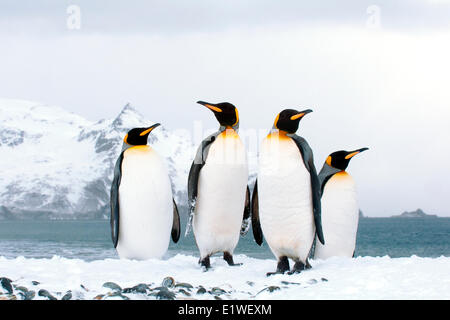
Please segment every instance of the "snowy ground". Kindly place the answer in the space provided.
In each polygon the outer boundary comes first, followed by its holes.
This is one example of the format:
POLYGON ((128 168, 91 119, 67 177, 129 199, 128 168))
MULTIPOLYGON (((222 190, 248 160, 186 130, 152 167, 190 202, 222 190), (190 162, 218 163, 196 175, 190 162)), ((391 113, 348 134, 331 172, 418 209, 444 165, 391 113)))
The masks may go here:
POLYGON ((276 266, 275 260, 260 260, 241 255, 235 256, 235 262, 243 262, 242 266, 230 267, 219 257, 212 257, 212 270, 205 272, 199 267, 195 256, 178 255, 167 260, 132 261, 126 260, 110 259, 87 262, 81 260, 56 257, 49 259, 27 259, 20 257, 13 259, 0 258, 0 299, 22 299, 26 297, 36 299, 46 299, 50 295, 58 299, 63 297, 75 299, 151 299, 176 297, 178 299, 378 299, 450 299, 450 257, 424 258, 413 256, 409 258, 398 258, 382 257, 334 258, 323 261, 311 261, 313 268, 297 275, 277 275, 266 278, 266 273, 274 270, 276 266), (172 285, 167 277, 172 277, 176 281, 172 285), (9 280, 13 281, 9 287, 12 293, 7 290, 9 280), (117 284, 122 289, 114 288, 117 284))

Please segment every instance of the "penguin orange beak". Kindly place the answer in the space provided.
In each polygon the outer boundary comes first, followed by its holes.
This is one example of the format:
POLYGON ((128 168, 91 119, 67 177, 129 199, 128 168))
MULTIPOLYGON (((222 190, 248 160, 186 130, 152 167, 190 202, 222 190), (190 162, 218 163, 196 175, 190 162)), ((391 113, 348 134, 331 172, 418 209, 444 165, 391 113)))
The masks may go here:
POLYGON ((149 134, 152 130, 161 125, 160 123, 157 123, 153 125, 147 129, 140 133, 140 136, 144 136, 149 134))
POLYGON ((197 103, 202 105, 206 107, 215 112, 219 112, 219 114, 223 110, 217 107, 212 104, 202 101, 197 101, 197 103))
POLYGON ((369 148, 363 148, 356 150, 348 154, 345 158, 346 160, 350 159, 356 155, 364 151, 369 150, 369 148))
POLYGON ((314 112, 310 109, 309 109, 302 111, 299 113, 295 115, 291 116, 290 120, 296 120, 303 117, 304 116, 309 113, 314 112))

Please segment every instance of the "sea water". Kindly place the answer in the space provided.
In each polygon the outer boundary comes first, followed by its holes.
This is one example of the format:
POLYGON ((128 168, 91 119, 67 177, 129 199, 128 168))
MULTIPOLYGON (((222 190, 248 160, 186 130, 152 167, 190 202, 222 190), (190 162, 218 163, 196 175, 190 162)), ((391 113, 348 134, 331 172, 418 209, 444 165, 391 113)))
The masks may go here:
MULTIPOLYGON (((15 258, 21 256, 28 258, 50 258, 57 256, 88 261, 99 260, 109 258, 118 260, 118 256, 112 245, 109 220, 80 220, 76 221, 66 220, 24 220, 14 221, 2 220, 0 224, 0 255, 9 258, 15 258)), ((355 256, 373 256, 408 257, 415 255, 422 257, 429 257, 450 256, 450 218, 361 218, 359 224, 355 256)), ((251 228, 249 233, 241 238, 235 251, 235 255, 244 254, 250 257, 265 259, 275 259, 265 241, 261 247, 254 243, 251 228)), ((199 256, 192 233, 184 238, 184 228, 178 244, 171 242, 166 257, 172 257, 179 253, 188 255, 199 256)), ((239 262, 237 257, 234 261, 239 262)))

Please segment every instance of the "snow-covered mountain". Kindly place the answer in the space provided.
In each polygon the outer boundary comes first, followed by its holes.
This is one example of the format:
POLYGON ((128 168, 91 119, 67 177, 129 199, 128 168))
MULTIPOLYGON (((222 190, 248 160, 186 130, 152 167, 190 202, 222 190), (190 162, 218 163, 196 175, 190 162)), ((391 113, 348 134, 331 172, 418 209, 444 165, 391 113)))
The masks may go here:
MULTIPOLYGON (((26 101, 0 100, 0 218, 97 218, 109 216, 109 191, 113 175, 114 164, 121 151, 123 138, 129 129, 136 127, 146 127, 158 121, 149 121, 130 105, 126 105, 116 118, 92 122, 60 108, 26 101)), ((188 171, 196 150, 189 138, 167 131, 163 124, 149 137, 149 142, 167 161, 176 200, 182 208, 186 202, 186 190, 188 171)))

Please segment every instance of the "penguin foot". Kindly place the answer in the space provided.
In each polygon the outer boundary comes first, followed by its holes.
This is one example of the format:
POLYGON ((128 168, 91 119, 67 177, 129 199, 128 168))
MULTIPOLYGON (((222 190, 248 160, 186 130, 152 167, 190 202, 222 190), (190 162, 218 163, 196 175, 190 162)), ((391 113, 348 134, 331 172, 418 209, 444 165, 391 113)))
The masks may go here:
POLYGON ((306 271, 307 269, 311 269, 312 267, 309 262, 309 259, 306 259, 306 263, 305 267, 306 271))
POLYGON ((306 269, 310 269, 311 267, 308 262, 309 261, 306 261, 306 265, 304 264, 300 261, 296 261, 293 267, 293 269, 287 274, 291 275, 295 274, 300 273, 304 270, 306 269))
POLYGON ((299 270, 294 270, 287 272, 288 275, 292 275, 301 273, 301 271, 299 270))
POLYGON ((269 276, 277 274, 283 274, 287 271, 289 271, 289 261, 287 257, 286 256, 282 256, 281 258, 280 256, 277 266, 277 270, 274 272, 270 272, 265 275, 268 276, 269 276))
POLYGON ((206 271, 211 268, 210 261, 210 257, 208 256, 206 257, 202 259, 201 258, 199 262, 201 265, 205 270, 206 271))
POLYGON ((228 252, 224 252, 223 256, 224 260, 228 263, 229 266, 240 266, 243 264, 241 263, 234 263, 233 256, 228 252))

